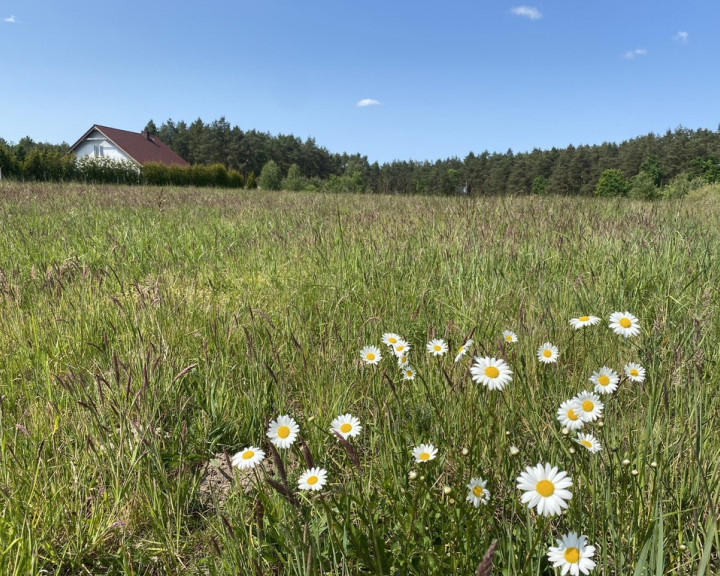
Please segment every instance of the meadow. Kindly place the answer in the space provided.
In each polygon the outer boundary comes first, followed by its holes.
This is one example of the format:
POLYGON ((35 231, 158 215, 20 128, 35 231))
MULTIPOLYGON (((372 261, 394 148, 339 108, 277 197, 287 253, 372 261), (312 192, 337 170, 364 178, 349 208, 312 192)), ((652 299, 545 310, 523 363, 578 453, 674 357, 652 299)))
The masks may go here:
POLYGON ((720 189, 672 203, 554 196, 466 198, 332 194, 1 182, 0 189, 0 574, 239 574, 338 575, 475 574, 488 549, 496 575, 561 574, 548 559, 549 548, 568 531, 584 535, 595 550, 593 575, 719 574, 720 416, 720 189), (604 365, 619 373, 618 390, 603 397, 603 416, 585 427, 601 444, 600 452, 587 451, 556 418, 561 403, 594 386, 589 378, 604 365), (561 515, 544 516, 522 502, 517 477, 540 462, 552 465, 572 477, 572 497, 561 515), (473 357, 505 359, 513 379, 500 391, 472 380, 473 357), (289 414, 300 427, 298 441, 275 454, 266 434, 269 422, 289 414), (407 380, 381 337, 391 331, 408 340, 415 377, 407 380), (608 327, 610 314, 626 310, 638 318, 640 334, 626 339, 608 327), (350 413, 362 425, 361 433, 342 442, 329 431, 333 418, 350 413), (298 489, 299 476, 314 465, 327 471, 327 483, 318 491, 298 489), (248 447, 262 448, 267 458, 253 469, 233 466, 232 456, 248 447), (482 477, 491 497, 477 507, 467 501, 469 481, 482 477), (558 348, 557 363, 540 363, 536 350, 548 341, 558 348), (646 379, 633 383, 622 370, 629 361, 645 367, 646 379), (435 458, 419 462, 411 453, 423 442, 438 450, 435 458), (376 365, 363 361, 360 350, 374 344, 384 357, 376 365), (600 317, 600 323, 575 330, 568 321, 586 314, 600 317), (435 338, 448 342, 448 354, 429 355, 425 344, 435 338), (469 338, 474 342, 456 363, 455 354, 469 338), (517 343, 502 338, 506 329, 517 334, 517 343))

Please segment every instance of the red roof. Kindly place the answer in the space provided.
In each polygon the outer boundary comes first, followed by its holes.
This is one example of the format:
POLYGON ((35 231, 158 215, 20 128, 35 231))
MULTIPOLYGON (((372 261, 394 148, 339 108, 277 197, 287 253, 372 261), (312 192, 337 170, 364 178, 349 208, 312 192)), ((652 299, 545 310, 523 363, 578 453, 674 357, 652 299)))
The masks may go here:
POLYGON ((84 141, 93 130, 97 130, 131 158, 141 165, 153 162, 168 165, 176 164, 181 165, 189 164, 165 144, 155 135, 150 136, 145 132, 139 133, 102 126, 94 125, 68 150, 72 152, 78 145, 84 141))

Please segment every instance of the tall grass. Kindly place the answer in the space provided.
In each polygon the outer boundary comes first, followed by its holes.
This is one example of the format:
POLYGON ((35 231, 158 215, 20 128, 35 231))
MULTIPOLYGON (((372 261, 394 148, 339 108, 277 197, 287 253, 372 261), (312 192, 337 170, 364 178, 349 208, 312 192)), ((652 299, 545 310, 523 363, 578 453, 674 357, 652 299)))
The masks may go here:
POLYGON ((554 197, 465 199, 2 184, 0 193, 0 573, 98 574, 473 574, 493 540, 495 569, 504 574, 553 574, 546 555, 555 538, 571 530, 588 535, 601 574, 711 574, 720 572, 718 522, 720 439, 713 429, 719 415, 720 339, 720 205, 712 193, 682 204, 554 197), (226 458, 246 445, 266 446, 266 422, 283 413, 295 416, 315 464, 328 468, 329 484, 320 494, 298 493, 295 482, 307 465, 299 446, 281 455, 293 498, 282 495, 265 478, 279 480, 277 464, 227 479, 226 458), (588 377, 603 364, 620 371, 627 361, 639 361, 649 372, 643 384, 625 382, 606 403, 602 425, 592 428, 604 446, 599 454, 582 453, 554 419, 560 402, 591 386, 588 377), (550 462, 573 476, 573 497, 562 517, 541 518, 521 504, 514 478, 536 462, 550 462), (446 338, 454 351, 471 335, 474 354, 507 358, 515 376, 504 392, 491 392, 469 380, 469 361, 430 357, 423 349, 431 337, 446 338), (358 350, 365 344, 379 344, 383 331, 396 331, 410 340, 417 379, 405 382, 390 357, 376 367, 361 364, 358 350), (354 445, 361 468, 328 430, 332 418, 347 411, 360 418, 364 429, 354 445), (641 319, 642 335, 625 341, 606 328, 608 315, 628 309, 641 319), (465 486, 473 475, 486 478, 493 498, 477 510, 465 502, 465 486), (436 461, 414 465, 409 451, 422 441, 440 448, 436 461), (548 340, 561 349, 557 366, 540 366, 534 351, 548 340), (584 313, 602 316, 601 325, 574 332, 567 320, 584 313), (514 329, 520 341, 512 346, 501 343, 502 330, 514 329))

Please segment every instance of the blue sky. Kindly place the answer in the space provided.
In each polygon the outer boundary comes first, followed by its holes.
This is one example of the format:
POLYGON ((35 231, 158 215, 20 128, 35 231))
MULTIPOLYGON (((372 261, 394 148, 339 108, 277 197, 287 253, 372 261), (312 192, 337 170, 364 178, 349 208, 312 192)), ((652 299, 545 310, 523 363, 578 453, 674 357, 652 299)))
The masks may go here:
POLYGON ((720 124, 720 3, 716 0, 571 0, 535 2, 492 0, 399 1, 209 0, 203 2, 0 0, 0 136, 12 143, 27 135, 39 141, 72 143, 94 123, 140 131, 151 117, 158 126, 169 118, 191 122, 200 116, 206 123, 221 117, 243 129, 311 137, 331 152, 363 153, 371 161, 432 160, 482 151, 515 152, 622 140, 678 127, 717 129, 720 124))

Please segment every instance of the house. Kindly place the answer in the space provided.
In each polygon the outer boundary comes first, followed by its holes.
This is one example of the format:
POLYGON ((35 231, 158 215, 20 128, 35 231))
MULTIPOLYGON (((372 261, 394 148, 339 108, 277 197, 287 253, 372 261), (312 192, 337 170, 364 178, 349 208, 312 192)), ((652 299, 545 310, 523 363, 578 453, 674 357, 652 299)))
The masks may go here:
POLYGON ((146 132, 138 133, 94 124, 81 138, 70 147, 69 153, 74 153, 78 159, 88 156, 95 157, 105 157, 115 160, 123 160, 133 162, 139 167, 149 163, 159 163, 167 165, 176 165, 187 166, 188 162, 183 159, 157 137, 146 132))

